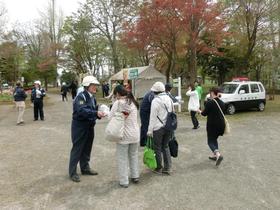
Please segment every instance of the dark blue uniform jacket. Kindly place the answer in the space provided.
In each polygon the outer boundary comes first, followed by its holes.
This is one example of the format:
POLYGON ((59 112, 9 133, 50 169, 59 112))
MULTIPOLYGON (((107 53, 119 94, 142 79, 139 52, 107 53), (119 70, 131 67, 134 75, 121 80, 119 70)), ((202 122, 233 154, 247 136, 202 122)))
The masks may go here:
POLYGON ((95 124, 97 118, 98 119, 99 119, 97 115, 98 107, 96 101, 97 100, 93 97, 91 98, 88 92, 85 90, 77 95, 73 103, 73 113, 72 117, 73 121, 77 121, 86 123, 95 124))

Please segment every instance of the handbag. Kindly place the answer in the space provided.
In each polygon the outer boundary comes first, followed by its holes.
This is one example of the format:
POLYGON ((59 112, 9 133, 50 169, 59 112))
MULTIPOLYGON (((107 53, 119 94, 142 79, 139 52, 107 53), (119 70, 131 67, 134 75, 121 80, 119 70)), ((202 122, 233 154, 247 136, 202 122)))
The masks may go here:
POLYGON ((153 141, 152 137, 148 137, 147 140, 147 142, 144 150, 143 161, 146 166, 151 169, 155 169, 157 168, 157 164, 154 150, 153 149, 153 141))
POLYGON ((230 127, 229 123, 224 114, 222 110, 217 101, 213 99, 216 103, 219 108, 220 111, 224 119, 225 125, 224 134, 229 134, 230 132, 230 127))
POLYGON ((175 158, 178 157, 178 143, 174 134, 173 132, 170 142, 169 140, 169 145, 170 155, 175 158))
POLYGON ((105 131, 105 138, 109 141, 114 142, 118 142, 122 140, 124 132, 124 123, 125 119, 124 115, 120 110, 120 103, 118 100, 118 109, 107 125, 105 131))

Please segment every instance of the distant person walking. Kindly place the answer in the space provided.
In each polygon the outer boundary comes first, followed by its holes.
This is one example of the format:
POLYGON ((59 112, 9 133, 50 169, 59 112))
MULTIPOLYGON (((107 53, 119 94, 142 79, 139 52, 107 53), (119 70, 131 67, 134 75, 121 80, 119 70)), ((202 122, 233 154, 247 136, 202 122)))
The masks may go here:
POLYGON ((199 123, 197 119, 196 115, 199 110, 200 105, 199 102, 199 96, 197 90, 196 91, 193 84, 191 84, 188 86, 188 90, 186 94, 188 97, 189 95, 188 109, 191 115, 191 117, 193 125, 193 129, 195 129, 199 128, 199 123))
POLYGON ((138 156, 138 145, 140 138, 140 133, 139 126, 137 120, 138 111, 139 105, 135 99, 131 92, 127 91, 122 85, 117 85, 114 91, 116 96, 116 100, 113 105, 111 111, 109 115, 109 120, 113 117, 117 111, 121 111, 125 116, 124 127, 124 135, 122 139, 116 144, 117 150, 118 171, 119 175, 119 185, 122 187, 127 188, 129 184, 129 174, 133 183, 138 183, 139 179, 138 156), (130 174, 129 172, 128 169, 130 170, 130 174))
POLYGON ((62 85, 61 89, 62 101, 66 101, 64 100, 68 101, 67 95, 68 89, 68 88, 65 82, 63 82, 62 85))
POLYGON ((173 103, 177 103, 178 101, 171 93, 172 88, 173 88, 172 84, 168 83, 166 83, 165 86, 165 91, 170 98, 172 99, 173 103))
POLYGON ((18 112, 17 125, 23 125, 24 123, 23 117, 25 109, 25 100, 27 96, 20 82, 17 82, 16 85, 16 87, 13 94, 15 103, 16 103, 16 107, 18 112))
POLYGON ((154 172, 158 174, 162 174, 171 175, 171 158, 169 146, 169 142, 171 138, 172 132, 165 129, 164 126, 166 124, 168 112, 172 112, 174 109, 173 102, 170 98, 165 92, 165 85, 161 82, 156 82, 153 86, 151 90, 156 94, 152 102, 151 107, 150 119, 149 124, 148 131, 147 135, 153 137, 154 148, 156 157, 157 167, 154 172), (164 162, 163 160, 164 165, 162 167, 162 155, 164 162))
POLYGON ((73 99, 74 100, 77 94, 78 84, 77 86, 77 81, 72 81, 70 85, 69 84, 69 89, 71 89, 72 100, 73 99))
POLYGON ((223 156, 221 154, 219 150, 218 141, 218 137, 223 135, 224 133, 225 127, 225 123, 224 118, 220 110, 221 109, 224 113, 225 109, 225 106, 223 102, 219 99, 219 92, 220 92, 218 88, 212 88, 210 91, 210 95, 211 99, 205 104, 205 109, 200 113, 204 116, 207 116, 207 133, 208 145, 214 156, 210 156, 209 159, 216 161, 216 166, 220 165, 221 161, 223 160, 223 156), (221 107, 219 109, 218 104, 221 107))
POLYGON ((44 120, 43 102, 43 98, 44 98, 46 94, 44 89, 42 88, 41 87, 41 82, 39 81, 35 81, 34 84, 34 88, 32 89, 31 96, 31 102, 33 103, 34 107, 34 121, 36 121, 38 120, 38 116, 40 116, 40 118, 43 122, 44 120))
POLYGON ((200 83, 201 82, 196 81, 195 84, 195 90, 197 91, 199 99, 200 106, 201 108, 202 101, 203 89, 200 83))

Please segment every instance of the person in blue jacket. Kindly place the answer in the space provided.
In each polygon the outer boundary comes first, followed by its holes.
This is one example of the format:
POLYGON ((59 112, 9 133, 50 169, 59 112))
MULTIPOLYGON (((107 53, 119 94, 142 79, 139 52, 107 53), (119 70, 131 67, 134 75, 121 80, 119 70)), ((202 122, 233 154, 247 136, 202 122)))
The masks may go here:
POLYGON ((17 82, 16 85, 16 87, 14 91, 14 100, 16 104, 16 107, 18 111, 17 125, 23 125, 24 123, 23 117, 25 109, 25 100, 27 96, 20 82, 17 82))
POLYGON ((96 123, 96 119, 100 119, 104 117, 104 113, 99 111, 96 100, 94 96, 95 93, 99 84, 98 80, 92 76, 86 76, 83 80, 84 91, 80 92, 76 97, 73 103, 73 109, 71 131, 71 136, 73 145, 70 153, 69 172, 70 179, 75 182, 80 182, 80 178, 77 172, 77 164, 79 163, 82 175, 98 175, 98 173, 90 168, 89 164, 91 153, 94 136, 94 127, 96 123))
POLYGON ((140 118, 141 122, 140 135, 140 146, 144 147, 146 145, 148 128, 149 127, 150 113, 152 100, 154 99, 155 94, 153 91, 153 87, 150 91, 145 94, 140 107, 140 118))
POLYGON ((34 121, 37 121, 38 119, 38 113, 39 115, 41 120, 44 121, 43 101, 43 99, 46 95, 45 89, 41 88, 41 82, 39 81, 35 81, 34 84, 34 88, 32 89, 31 96, 31 102, 33 103, 34 107, 34 121))

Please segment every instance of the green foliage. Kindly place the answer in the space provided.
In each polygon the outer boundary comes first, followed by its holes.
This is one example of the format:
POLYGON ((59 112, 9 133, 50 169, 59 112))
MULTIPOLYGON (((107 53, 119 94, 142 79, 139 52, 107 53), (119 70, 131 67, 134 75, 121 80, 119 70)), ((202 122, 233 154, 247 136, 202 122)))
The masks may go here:
POLYGON ((67 71, 64 70, 62 73, 61 78, 61 82, 65 82, 69 84, 73 81, 75 81, 77 76, 76 75, 75 73, 67 71))

